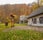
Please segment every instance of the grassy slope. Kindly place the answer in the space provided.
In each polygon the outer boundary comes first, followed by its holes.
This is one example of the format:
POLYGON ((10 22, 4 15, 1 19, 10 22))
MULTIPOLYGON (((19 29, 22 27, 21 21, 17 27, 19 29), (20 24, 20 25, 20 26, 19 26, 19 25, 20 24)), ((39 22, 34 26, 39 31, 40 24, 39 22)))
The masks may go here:
POLYGON ((43 32, 38 32, 30 30, 12 30, 8 32, 0 32, 0 40, 43 40, 43 32))

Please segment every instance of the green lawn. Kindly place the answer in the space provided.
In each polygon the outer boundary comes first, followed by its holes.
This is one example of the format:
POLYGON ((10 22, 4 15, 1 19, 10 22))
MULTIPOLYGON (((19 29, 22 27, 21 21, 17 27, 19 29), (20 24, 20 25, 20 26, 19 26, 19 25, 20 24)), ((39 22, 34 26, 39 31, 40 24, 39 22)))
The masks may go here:
POLYGON ((0 40, 43 40, 43 32, 39 32, 30 30, 12 30, 8 32, 0 32, 0 40))
POLYGON ((7 28, 10 28, 10 25, 6 26, 4 26, 6 25, 2 23, 1 25, 0 23, 0 31, 1 31, 7 28))
POLYGON ((15 24, 15 26, 26 26, 28 24, 25 23, 23 24, 15 24))
MULTIPOLYGON (((4 25, 6 24, 0 23, 0 31, 1 31, 7 28, 10 28, 12 26, 10 24, 7 26, 4 25)), ((28 24, 13 24, 16 26, 26 26, 28 24)))
MULTIPOLYGON (((7 28, 10 28, 10 23, 7 27, 3 24, 0 24, 0 40, 43 40, 43 32, 39 32, 30 30, 11 30, 7 32, 3 32, 1 31, 7 28)), ((15 26, 26 26, 26 24, 15 24, 15 26)))

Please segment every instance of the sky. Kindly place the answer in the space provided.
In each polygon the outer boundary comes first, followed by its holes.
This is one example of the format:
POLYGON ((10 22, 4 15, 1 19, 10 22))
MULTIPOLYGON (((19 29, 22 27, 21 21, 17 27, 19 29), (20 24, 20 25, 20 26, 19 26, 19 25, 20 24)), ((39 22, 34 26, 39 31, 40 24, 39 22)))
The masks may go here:
POLYGON ((0 5, 7 4, 25 4, 23 3, 28 4, 33 2, 37 2, 37 0, 0 0, 0 5))

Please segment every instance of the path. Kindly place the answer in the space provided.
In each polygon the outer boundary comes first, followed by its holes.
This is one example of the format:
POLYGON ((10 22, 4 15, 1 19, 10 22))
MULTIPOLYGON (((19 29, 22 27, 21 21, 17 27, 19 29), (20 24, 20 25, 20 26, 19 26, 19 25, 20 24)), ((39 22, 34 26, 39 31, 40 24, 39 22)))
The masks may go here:
POLYGON ((39 31, 43 31, 43 27, 37 27, 25 26, 18 26, 14 27, 3 30, 3 32, 6 32, 12 30, 34 30, 39 31))

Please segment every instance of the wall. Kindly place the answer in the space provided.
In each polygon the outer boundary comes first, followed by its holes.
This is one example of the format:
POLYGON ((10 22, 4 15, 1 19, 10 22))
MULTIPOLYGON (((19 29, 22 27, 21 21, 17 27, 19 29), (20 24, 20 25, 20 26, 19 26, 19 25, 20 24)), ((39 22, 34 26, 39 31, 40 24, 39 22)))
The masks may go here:
POLYGON ((43 16, 43 15, 38 15, 40 16, 36 16, 28 19, 28 25, 37 26, 43 26, 43 24, 40 24, 39 22, 39 18, 43 16), (33 24, 32 19, 32 18, 36 18, 37 20, 37 24, 33 24))

